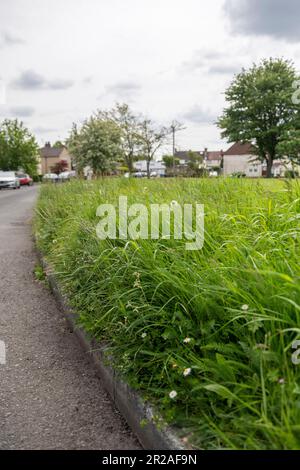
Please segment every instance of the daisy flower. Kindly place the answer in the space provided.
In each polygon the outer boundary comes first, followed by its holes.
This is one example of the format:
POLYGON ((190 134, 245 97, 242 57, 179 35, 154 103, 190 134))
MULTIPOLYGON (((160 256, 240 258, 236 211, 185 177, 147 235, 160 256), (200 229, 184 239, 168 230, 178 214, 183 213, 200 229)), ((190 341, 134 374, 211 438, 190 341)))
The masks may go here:
POLYGON ((187 337, 182 341, 186 344, 187 344, 191 342, 191 338, 187 337))

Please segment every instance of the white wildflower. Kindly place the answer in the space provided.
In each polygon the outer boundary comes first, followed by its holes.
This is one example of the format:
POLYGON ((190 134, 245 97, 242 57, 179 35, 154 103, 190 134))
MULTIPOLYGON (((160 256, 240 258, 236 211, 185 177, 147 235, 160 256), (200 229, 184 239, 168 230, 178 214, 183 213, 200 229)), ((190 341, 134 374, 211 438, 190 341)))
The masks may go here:
POLYGON ((186 368, 183 372, 183 376, 186 377, 190 375, 191 373, 191 368, 186 368))
POLYGON ((177 395, 177 392, 174 390, 169 393, 169 397, 172 399, 175 399, 177 395))
POLYGON ((182 341, 186 344, 187 344, 191 342, 191 338, 187 337, 182 341))
POLYGON ((249 306, 245 304, 244 305, 243 304, 241 308, 242 310, 243 311, 248 311, 249 310, 249 306))
POLYGON ((172 200, 174 201, 171 201, 170 205, 173 207, 179 205, 179 204, 176 200, 172 200))
POLYGON ((141 336, 143 339, 147 337, 147 333, 143 333, 141 336))

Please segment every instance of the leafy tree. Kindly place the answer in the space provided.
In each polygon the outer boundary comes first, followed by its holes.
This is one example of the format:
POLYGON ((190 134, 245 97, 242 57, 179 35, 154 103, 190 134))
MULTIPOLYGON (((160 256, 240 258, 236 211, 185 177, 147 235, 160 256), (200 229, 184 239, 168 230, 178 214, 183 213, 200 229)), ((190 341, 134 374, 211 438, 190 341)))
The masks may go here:
POLYGON ((126 165, 130 174, 134 169, 133 163, 137 160, 140 148, 140 142, 137 135, 138 133, 139 121, 127 104, 121 104, 117 103, 115 107, 111 111, 107 113, 107 116, 113 120, 119 128, 121 136, 121 145, 123 160, 126 165))
POLYGON ((282 156, 286 156, 294 163, 300 165, 300 130, 296 129, 287 131, 283 136, 281 140, 278 145, 278 150, 282 156))
MULTIPOLYGON (((167 155, 163 156, 163 161, 168 169, 173 168, 174 161, 174 157, 170 155, 167 155)), ((180 160, 177 158, 175 158, 175 166, 178 166, 180 164, 180 160)))
POLYGON ((101 112, 98 113, 85 121, 80 129, 74 124, 67 142, 68 147, 74 159, 77 170, 80 171, 86 166, 90 166, 96 174, 99 173, 103 175, 108 172, 114 167, 115 161, 119 160, 122 152, 121 147, 121 138, 120 129, 113 120, 105 118, 101 112))
POLYGON ((230 141, 251 142, 253 146, 253 152, 257 155, 259 160, 267 163, 267 177, 271 177, 274 158, 282 158, 278 145, 282 136, 286 131, 295 127, 295 122, 299 113, 299 105, 293 103, 292 97, 294 93, 293 85, 297 78, 294 66, 288 60, 272 59, 262 61, 259 65, 253 65, 248 71, 244 70, 235 77, 225 94, 228 106, 218 121, 219 127, 223 130, 222 137, 230 141))
POLYGON ((154 123, 149 119, 145 119, 140 122, 138 129, 137 137, 140 144, 142 153, 147 163, 147 177, 150 178, 150 164, 159 148, 165 143, 167 137, 170 133, 170 129, 163 127, 156 127, 154 123))
POLYGON ((189 157, 188 166, 189 168, 194 175, 197 175, 199 172, 200 166, 202 162, 203 164, 203 156, 196 152, 194 152, 190 150, 188 153, 188 159, 189 157))
POLYGON ((58 140, 53 144, 53 146, 51 147, 55 148, 59 148, 64 147, 64 143, 62 141, 58 140))
POLYGON ((55 165, 51 167, 51 171, 57 175, 67 170, 68 166, 68 162, 65 160, 60 160, 60 161, 55 164, 55 165))
POLYGON ((22 170, 32 175, 37 175, 38 153, 38 146, 35 138, 23 124, 17 120, 13 120, 5 119, 0 125, 0 169, 4 171, 15 171, 22 170))

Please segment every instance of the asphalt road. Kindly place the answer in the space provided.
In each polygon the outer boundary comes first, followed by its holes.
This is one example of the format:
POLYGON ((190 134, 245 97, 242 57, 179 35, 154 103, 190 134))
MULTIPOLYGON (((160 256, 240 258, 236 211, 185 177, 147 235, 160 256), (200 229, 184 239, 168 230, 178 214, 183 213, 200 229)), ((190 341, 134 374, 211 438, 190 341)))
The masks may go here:
POLYGON ((0 449, 138 449, 140 446, 114 407, 76 338, 69 330, 48 288, 36 281, 33 272, 37 262, 31 238, 31 218, 38 191, 36 187, 17 190, 0 190, 0 341, 4 341, 6 346, 6 365, 0 364, 0 449))

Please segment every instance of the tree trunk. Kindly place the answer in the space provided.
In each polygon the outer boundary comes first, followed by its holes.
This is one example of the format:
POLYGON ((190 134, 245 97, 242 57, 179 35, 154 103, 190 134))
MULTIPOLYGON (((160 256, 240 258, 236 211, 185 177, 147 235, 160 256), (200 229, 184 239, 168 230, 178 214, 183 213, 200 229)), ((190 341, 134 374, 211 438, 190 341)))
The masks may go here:
POLYGON ((130 157, 129 156, 126 163, 127 163, 128 170, 131 175, 133 172, 133 159, 130 157))
POLYGON ((267 171, 266 176, 267 178, 271 178, 272 176, 273 158, 271 155, 268 155, 267 160, 267 171))
POLYGON ((150 160, 147 160, 147 178, 150 179, 150 160))

